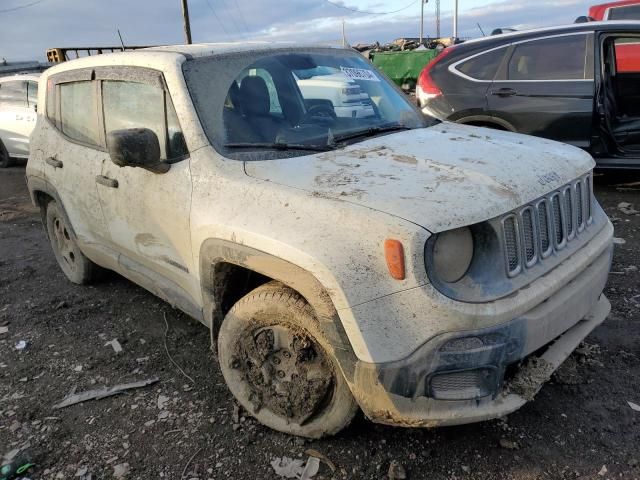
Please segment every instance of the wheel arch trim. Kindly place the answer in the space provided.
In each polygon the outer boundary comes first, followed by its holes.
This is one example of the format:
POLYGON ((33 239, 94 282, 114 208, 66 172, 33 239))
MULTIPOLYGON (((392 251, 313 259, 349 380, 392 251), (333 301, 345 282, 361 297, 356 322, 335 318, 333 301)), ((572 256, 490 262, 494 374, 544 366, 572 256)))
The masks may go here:
MULTIPOLYGON (((65 208, 54 186, 49 182, 43 178, 32 176, 27 176, 27 185, 32 203, 35 207, 42 209, 43 205, 37 193, 43 193, 51 197, 57 204, 64 218, 66 224, 74 238, 77 239, 77 236, 72 224, 70 221, 65 208)), ((45 213, 42 211, 42 220, 46 223, 45 213)))
POLYGON ((217 267, 223 264, 232 264, 271 278, 298 292, 313 308, 320 323, 321 330, 332 347, 343 372, 347 378, 352 374, 356 361, 356 357, 334 305, 326 289, 311 272, 288 261, 257 249, 226 240, 212 238, 203 242, 200 248, 199 257, 200 279, 202 289, 205 323, 210 326, 212 345, 214 347, 219 328, 224 318, 221 306, 218 298, 224 278, 217 275, 217 267))
POLYGON ((501 118, 487 115, 474 115, 470 116, 466 116, 458 119, 457 118, 456 123, 463 124, 468 124, 476 122, 492 123, 503 128, 508 131, 513 132, 517 132, 514 126, 505 120, 501 118))

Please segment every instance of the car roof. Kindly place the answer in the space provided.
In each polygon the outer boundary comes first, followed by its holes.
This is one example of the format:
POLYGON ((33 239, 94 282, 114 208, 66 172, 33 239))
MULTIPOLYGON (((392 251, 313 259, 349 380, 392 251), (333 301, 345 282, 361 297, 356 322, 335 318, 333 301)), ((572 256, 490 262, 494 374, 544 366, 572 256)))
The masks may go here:
POLYGON ((252 41, 250 42, 233 42, 205 43, 185 45, 169 45, 150 47, 138 50, 138 52, 150 51, 161 52, 170 52, 179 53, 193 58, 226 54, 231 53, 239 53, 251 51, 266 51, 278 49, 286 49, 293 48, 297 49, 314 48, 333 48, 340 49, 344 48, 335 45, 309 44, 293 42, 278 42, 252 41))
POLYGON ((505 43, 548 35, 579 32, 619 30, 637 30, 640 34, 640 21, 630 21, 610 21, 590 22, 533 29, 507 33, 498 35, 470 40, 456 46, 456 48, 465 46, 474 47, 478 47, 490 44, 500 44, 505 43))
POLYGON ((107 66, 132 66, 152 68, 162 71, 173 68, 189 59, 221 55, 232 53, 253 52, 264 52, 285 49, 303 50, 308 49, 329 48, 342 50, 344 47, 319 44, 304 44, 289 42, 229 42, 225 43, 208 43, 184 45, 165 45, 83 57, 63 62, 45 71, 45 77, 67 71, 85 68, 91 68, 107 66))

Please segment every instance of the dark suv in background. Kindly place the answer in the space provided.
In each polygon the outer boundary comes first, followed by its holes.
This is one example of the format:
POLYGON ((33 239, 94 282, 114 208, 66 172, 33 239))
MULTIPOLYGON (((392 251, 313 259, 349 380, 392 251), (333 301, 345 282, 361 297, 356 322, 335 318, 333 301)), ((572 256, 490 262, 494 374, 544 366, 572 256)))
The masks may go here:
POLYGON ((535 135, 571 144, 587 150, 595 157, 599 167, 616 168, 640 167, 640 68, 635 66, 640 64, 640 22, 621 22, 609 21, 587 23, 505 34, 471 41, 447 48, 424 69, 419 78, 416 95, 423 112, 441 119, 535 135), (625 53, 624 64, 618 56, 623 49, 625 53))

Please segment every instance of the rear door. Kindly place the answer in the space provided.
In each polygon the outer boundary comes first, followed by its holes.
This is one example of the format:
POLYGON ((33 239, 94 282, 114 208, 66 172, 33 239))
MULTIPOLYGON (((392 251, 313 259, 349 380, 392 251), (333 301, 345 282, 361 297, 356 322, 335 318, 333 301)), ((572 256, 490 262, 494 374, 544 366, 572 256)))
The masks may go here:
POLYGON ((46 178, 55 188, 77 236, 82 243, 98 245, 103 244, 108 237, 97 192, 96 178, 101 172, 103 161, 108 158, 99 126, 101 122, 98 114, 97 83, 91 79, 94 72, 90 69, 66 72, 52 77, 48 80, 46 112, 47 121, 40 133, 45 136, 38 142, 44 146, 45 168, 46 178))
POLYGON ((506 61, 488 93, 488 106, 490 115, 501 119, 518 132, 539 136, 572 144, 584 148, 589 148, 594 115, 594 35, 589 32, 580 32, 517 42, 512 45, 506 61))
POLYGON ((35 105, 29 105, 27 87, 27 82, 22 80, 14 80, 0 83, 0 137, 10 155, 15 157, 26 158, 29 153, 29 136, 35 125, 36 116, 35 105))

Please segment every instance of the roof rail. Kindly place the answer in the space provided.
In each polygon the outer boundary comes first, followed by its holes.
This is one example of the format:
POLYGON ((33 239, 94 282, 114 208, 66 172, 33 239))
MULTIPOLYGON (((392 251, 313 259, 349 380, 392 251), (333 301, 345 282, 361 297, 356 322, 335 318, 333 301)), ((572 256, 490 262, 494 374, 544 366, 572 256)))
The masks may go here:
POLYGON ((143 48, 149 48, 149 46, 127 46, 123 48, 122 46, 104 46, 102 47, 79 47, 53 48, 47 49, 46 53, 48 61, 52 63, 60 63, 77 58, 115 52, 136 50, 143 48))

